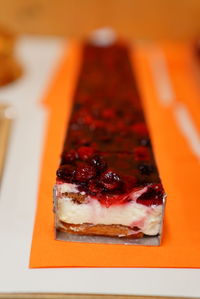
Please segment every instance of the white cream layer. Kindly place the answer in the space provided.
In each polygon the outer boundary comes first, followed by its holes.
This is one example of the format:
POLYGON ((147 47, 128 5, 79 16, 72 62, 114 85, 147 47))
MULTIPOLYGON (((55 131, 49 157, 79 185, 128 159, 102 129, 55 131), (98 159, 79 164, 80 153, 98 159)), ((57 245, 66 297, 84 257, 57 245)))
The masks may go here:
MULTIPOLYGON (((142 232, 147 235, 155 235, 160 233, 161 225, 162 221, 163 205, 153 206, 149 207, 141 204, 136 203, 134 200, 124 204, 118 205, 114 205, 107 207, 101 205, 99 201, 95 199, 88 196, 88 200, 87 203, 79 204, 73 202, 71 198, 64 196, 58 196, 57 207, 57 213, 59 220, 67 223, 78 224, 88 223, 97 224, 103 224, 107 225, 116 224, 128 226, 132 227, 136 226, 139 227, 142 232)), ((57 193, 72 192, 77 192, 76 186, 69 184, 63 184, 58 186, 59 192, 57 193)))

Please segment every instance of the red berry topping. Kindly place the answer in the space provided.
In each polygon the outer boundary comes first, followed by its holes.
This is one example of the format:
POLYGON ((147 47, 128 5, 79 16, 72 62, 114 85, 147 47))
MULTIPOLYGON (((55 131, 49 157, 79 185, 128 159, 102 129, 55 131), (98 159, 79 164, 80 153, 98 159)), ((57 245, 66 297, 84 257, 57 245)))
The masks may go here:
POLYGON ((77 154, 75 150, 71 150, 67 152, 64 152, 62 155, 63 162, 64 161, 66 163, 72 162, 77 158, 77 154))
POLYGON ((76 144, 82 146, 90 146, 91 145, 91 141, 90 140, 86 138, 82 138, 81 134, 80 136, 79 134, 77 141, 76 139, 76 144))
POLYGON ((140 145, 143 146, 147 146, 148 147, 149 146, 150 148, 151 144, 150 139, 148 138, 142 138, 140 141, 140 145))
POLYGON ((102 112, 103 117, 107 119, 111 119, 115 117, 115 113, 114 109, 108 108, 106 110, 105 108, 102 112))
POLYGON ((95 167, 96 170, 99 171, 103 171, 107 168, 107 164, 104 160, 103 157, 102 157, 98 155, 94 155, 90 160, 90 164, 95 167))
POLYGON ((117 129, 115 124, 111 122, 111 123, 106 124, 106 129, 109 133, 112 137, 112 134, 116 132, 117 129))
POLYGON ((77 151, 78 153, 78 157, 82 160, 86 160, 91 157, 94 153, 94 149, 92 147, 86 146, 81 146, 77 151))
POLYGON ((79 164, 76 170, 75 179, 79 182, 85 182, 89 180, 95 176, 96 174, 95 168, 93 166, 85 164, 79 164))
POLYGON ((83 191, 87 194, 95 197, 107 206, 114 204, 122 204, 132 199, 129 193, 138 188, 143 188, 147 186, 145 195, 141 194, 137 201, 146 202, 142 204, 150 205, 162 199, 162 195, 165 191, 158 191, 152 183, 156 184, 160 182, 153 156, 147 128, 142 110, 140 98, 135 80, 130 67, 127 48, 123 45, 114 45, 105 49, 88 44, 84 45, 83 62, 83 66, 80 73, 80 79, 75 92, 74 105, 70 122, 68 128, 67 139, 65 143, 66 147, 61 158, 61 165, 57 172, 57 180, 61 182, 68 182, 78 184, 79 192, 83 191))
POLYGON ((155 205, 159 205, 163 203, 163 199, 164 193, 163 188, 161 184, 155 184, 148 186, 148 187, 147 191, 140 196, 137 200, 137 204, 138 203, 148 206, 155 205))
POLYGON ((68 180, 66 181, 70 180, 70 181, 72 180, 75 173, 75 170, 73 166, 71 165, 64 165, 60 166, 56 173, 58 178, 65 180, 68 180))
POLYGON ((145 124, 146 123, 140 122, 137 123, 133 125, 132 124, 131 130, 136 134, 141 136, 145 136, 148 135, 148 130, 145 124))
POLYGON ((138 167, 139 170, 142 175, 151 175, 151 173, 155 171, 155 167, 154 169, 153 165, 145 164, 139 164, 138 167))
POLYGON ((137 178, 133 176, 124 175, 123 177, 123 181, 125 186, 125 191, 128 192, 132 190, 135 186, 137 182, 137 178))
POLYGON ((92 125, 94 120, 90 115, 84 115, 86 116, 82 116, 82 118, 78 121, 80 121, 84 124, 88 125, 92 125))
POLYGON ((91 193, 94 194, 98 193, 102 191, 102 187, 97 182, 93 181, 92 180, 89 184, 89 187, 88 188, 91 193))
POLYGON ((139 146, 141 147, 136 147, 134 150, 134 159, 137 161, 146 161, 150 160, 150 156, 148 148, 147 148, 143 146, 139 146))
POLYGON ((121 186, 122 182, 120 176, 112 170, 108 170, 103 173, 102 174, 100 178, 100 181, 104 187, 108 190, 112 190, 117 189, 121 186))
POLYGON ((95 121, 94 119, 91 125, 91 128, 94 129, 100 129, 105 127, 106 126, 105 122, 97 119, 95 121))

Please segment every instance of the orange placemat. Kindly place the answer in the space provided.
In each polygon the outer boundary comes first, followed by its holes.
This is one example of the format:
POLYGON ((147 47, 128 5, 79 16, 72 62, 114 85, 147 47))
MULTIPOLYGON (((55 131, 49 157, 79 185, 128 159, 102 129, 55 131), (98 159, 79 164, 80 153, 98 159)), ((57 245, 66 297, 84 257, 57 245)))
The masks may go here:
POLYGON ((195 126, 200 127, 196 109, 200 109, 197 99, 200 95, 198 87, 195 81, 191 79, 191 74, 188 70, 191 59, 190 51, 188 45, 159 45, 165 53, 174 90, 176 96, 173 102, 167 106, 162 106, 153 80, 152 73, 149 63, 149 53, 155 52, 153 47, 150 52, 148 46, 143 45, 137 46, 134 53, 136 72, 152 136, 156 157, 163 182, 168 195, 165 214, 164 235, 162 246, 155 247, 127 245, 97 244, 89 244, 58 241, 54 239, 54 218, 52 210, 52 189, 55 179, 55 173, 59 162, 59 158, 65 134, 67 120, 69 119, 71 102, 81 59, 80 53, 82 48, 79 44, 71 43, 70 48, 67 52, 43 102, 50 108, 47 136, 45 143, 38 200, 30 259, 30 268, 47 267, 185 267, 200 268, 200 222, 199 218, 200 202, 200 192, 199 185, 200 171, 198 158, 192 150, 186 137, 181 132, 175 118, 174 108, 177 103, 188 103, 189 111, 194 117, 195 126), (182 77, 180 81, 180 66, 182 77))

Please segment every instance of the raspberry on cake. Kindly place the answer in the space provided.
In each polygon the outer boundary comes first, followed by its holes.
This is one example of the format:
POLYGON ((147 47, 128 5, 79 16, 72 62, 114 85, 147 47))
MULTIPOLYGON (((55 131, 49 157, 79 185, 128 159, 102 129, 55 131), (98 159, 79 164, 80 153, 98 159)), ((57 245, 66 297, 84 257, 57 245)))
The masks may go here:
POLYGON ((101 236, 136 239, 148 236, 158 236, 161 231, 164 205, 165 193, 160 180, 151 145, 149 133, 145 120, 141 102, 130 61, 128 49, 125 44, 117 42, 106 47, 101 47, 85 43, 83 51, 83 61, 74 98, 74 104, 59 168, 58 167, 54 201, 56 220, 56 230, 70 234, 101 236))

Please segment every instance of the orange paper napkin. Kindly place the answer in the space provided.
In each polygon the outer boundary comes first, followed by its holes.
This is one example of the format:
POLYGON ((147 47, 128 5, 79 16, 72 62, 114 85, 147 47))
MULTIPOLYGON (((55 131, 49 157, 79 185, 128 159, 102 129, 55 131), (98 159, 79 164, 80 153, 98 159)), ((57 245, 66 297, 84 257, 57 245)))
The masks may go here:
POLYGON ((164 186, 168 195, 165 216, 163 239, 161 246, 146 246, 99 244, 89 244, 60 241, 55 240, 54 231, 54 220, 52 198, 52 190, 55 180, 55 173, 58 166, 68 120, 72 103, 73 94, 81 61, 81 45, 72 41, 70 48, 66 50, 66 54, 44 100, 50 112, 44 150, 38 200, 30 259, 30 268, 49 267, 167 267, 200 268, 200 219, 199 215, 200 207, 200 190, 199 185, 200 171, 198 158, 192 149, 189 141, 181 130, 176 118, 175 110, 180 104, 187 108, 197 129, 200 128, 199 118, 200 106, 199 102, 200 92, 192 67, 194 60, 189 46, 184 44, 173 45, 169 43, 155 46, 139 45, 134 48, 133 61, 152 137, 157 163, 164 186), (174 95, 173 101, 166 106, 161 103, 152 72, 152 57, 157 57, 158 48, 166 58, 166 62, 173 87, 174 95))

